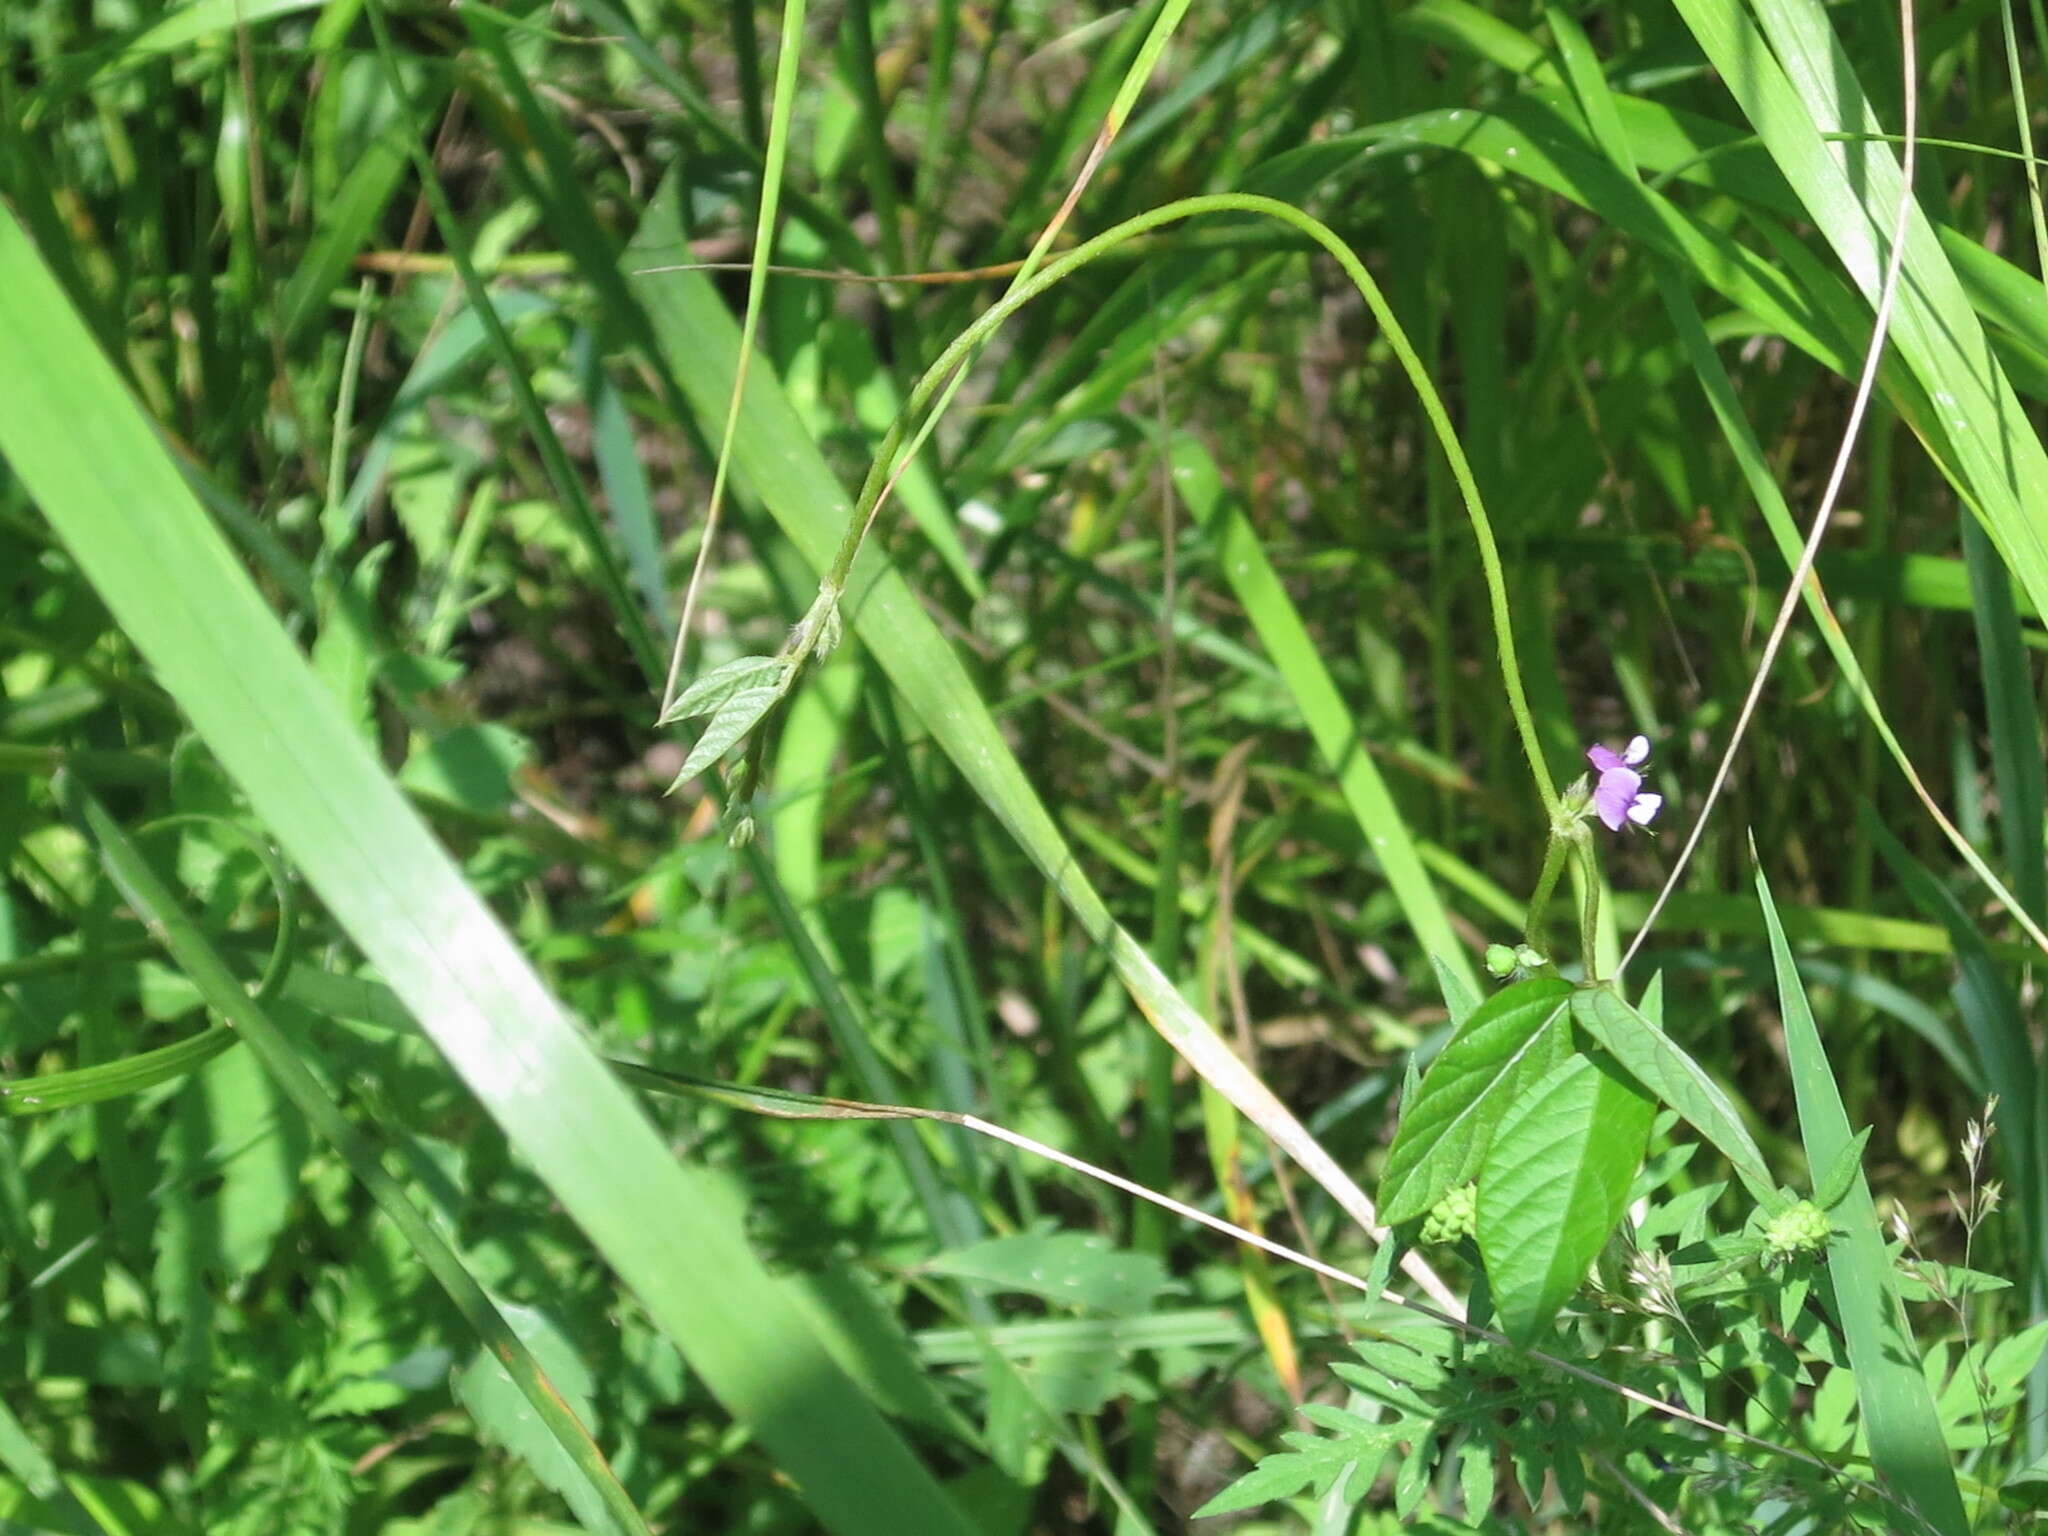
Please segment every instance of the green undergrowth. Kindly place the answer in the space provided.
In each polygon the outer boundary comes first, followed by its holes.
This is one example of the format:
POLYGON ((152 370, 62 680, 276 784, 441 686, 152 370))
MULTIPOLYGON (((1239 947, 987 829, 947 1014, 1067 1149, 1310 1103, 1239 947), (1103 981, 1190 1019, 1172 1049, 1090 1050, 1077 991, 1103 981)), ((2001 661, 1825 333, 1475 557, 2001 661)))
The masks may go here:
POLYGON ((20 1, 0 8, 0 1485, 0 1527, 70 1533, 1514 1531, 2020 1532, 2048 1502, 2048 1102, 2034 1023, 2048 901, 2040 679, 2048 595, 2048 311, 2036 165, 2044 16, 2004 3, 1912 16, 1793 0, 1644 7, 1272 4, 397 4, 390 0, 20 1), (1696 854, 1624 969, 1704 801, 1844 434, 1891 251, 1910 56, 1919 143, 1887 344, 1830 531, 1696 854))

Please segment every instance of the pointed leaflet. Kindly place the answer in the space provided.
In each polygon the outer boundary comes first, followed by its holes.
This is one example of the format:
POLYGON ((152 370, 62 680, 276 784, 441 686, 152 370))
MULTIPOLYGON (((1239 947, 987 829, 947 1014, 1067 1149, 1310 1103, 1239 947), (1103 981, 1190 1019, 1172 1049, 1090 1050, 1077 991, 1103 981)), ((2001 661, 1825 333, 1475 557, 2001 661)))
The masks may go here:
POLYGON ((670 788, 678 787, 704 771, 730 751, 775 705, 785 694, 786 682, 771 682, 764 685, 738 689, 720 705, 691 750, 670 788))
POLYGON ((782 658, 773 656, 745 656, 726 663, 696 678, 677 697, 656 723, 663 725, 713 712, 741 691, 780 684, 789 664, 782 658))
POLYGON ((1762 1154, 1745 1127, 1732 1101, 1692 1058, 1611 989, 1605 985, 1581 989, 1572 1000, 1572 1016, 1639 1084, 1686 1120, 1722 1152, 1753 1197, 1767 1206, 1775 1206, 1777 1193, 1762 1154))
POLYGON ((1536 1336, 1577 1289, 1625 1209, 1631 1185, 1644 1153, 1656 1104, 1609 1062, 1574 1054, 1509 1105, 1500 1119, 1478 1179, 1476 1236, 1504 1331, 1522 1343, 1536 1336))
POLYGON ((1432 953, 1430 957, 1453 1026, 1461 1026, 1480 1004, 1480 997, 1476 988, 1460 971, 1439 954, 1432 953))
POLYGON ((1471 1014, 1432 1064, 1412 1102, 1406 1105, 1381 1178, 1381 1218, 1391 1224, 1424 1215, 1449 1189, 1476 1176, 1495 1126, 1520 1087, 1544 1075, 1569 1052, 1569 1033, 1564 1021, 1573 989, 1554 976, 1525 980, 1495 994, 1471 1014))

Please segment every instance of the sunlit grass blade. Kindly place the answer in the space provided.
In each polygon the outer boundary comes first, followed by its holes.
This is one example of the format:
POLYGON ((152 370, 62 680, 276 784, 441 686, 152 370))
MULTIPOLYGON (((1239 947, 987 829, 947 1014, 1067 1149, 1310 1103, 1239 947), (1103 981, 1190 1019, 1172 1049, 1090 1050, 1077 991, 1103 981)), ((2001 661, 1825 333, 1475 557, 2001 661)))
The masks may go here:
POLYGON ((1176 445, 1171 460, 1180 494, 1216 542, 1216 560, 1286 684, 1409 923, 1432 958, 1451 970, 1469 991, 1479 987, 1467 946, 1454 934, 1446 910, 1417 851, 1410 829, 1369 751, 1363 731, 1342 698, 1307 629, 1246 517, 1228 498, 1215 463, 1199 444, 1185 439, 1176 445))
MULTIPOLYGON (((1943 1536, 1966 1536, 1971 1530, 1920 1356, 1892 1281, 1892 1266, 1866 1179, 1859 1169, 1845 1198, 1832 1212, 1840 1234, 1829 1245, 1828 1269, 1838 1322, 1845 1335, 1873 1463, 1897 1495, 1943 1536)), ((1765 875, 1759 867, 1755 881, 1769 930, 1787 1050, 1808 1166, 1816 1173, 1833 1167, 1855 1139, 1797 969, 1776 914, 1765 875)))
POLYGON ((0 356, 0 449, 132 641, 344 930, 396 989, 510 1140, 724 1403, 797 1479, 819 1519, 840 1532, 963 1531, 966 1523, 884 1420, 820 1351, 730 1220, 711 1215, 702 1182, 676 1160, 391 782, 290 643, 11 216, 0 219, 0 327, 11 340, 0 356))
MULTIPOLYGON (((1882 246, 1902 193, 1899 159, 1886 142, 1830 142, 1828 134, 1877 135, 1883 131, 1824 11, 1810 0, 1763 0, 1758 9, 1762 31, 1733 0, 1679 0, 1680 12, 1866 300, 1875 304, 1885 256, 1882 246)), ((1907 229, 1905 264, 1892 341, 1935 406, 1930 446, 1943 461, 1952 453, 1955 477, 2037 611, 2048 611, 2048 529, 2029 507, 2038 487, 2048 483, 2048 457, 1928 221, 1916 208, 1907 229)))
POLYGON ((216 1027, 172 1044, 92 1066, 0 1081, 0 1115, 31 1115, 127 1096, 153 1086, 186 1076, 239 1041, 233 1031, 216 1027))

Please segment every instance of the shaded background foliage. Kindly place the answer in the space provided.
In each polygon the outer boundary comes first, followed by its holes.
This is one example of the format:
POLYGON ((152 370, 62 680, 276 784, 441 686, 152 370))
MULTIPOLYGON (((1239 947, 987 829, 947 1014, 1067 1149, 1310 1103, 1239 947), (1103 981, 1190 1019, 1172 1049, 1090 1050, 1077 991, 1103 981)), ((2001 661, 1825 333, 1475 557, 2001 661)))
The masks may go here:
MULTIPOLYGON (((663 798, 689 739, 652 727, 661 654, 701 529, 732 356, 678 347, 689 305, 744 306, 745 276, 654 270, 746 256, 763 175, 776 17, 742 5, 54 4, 0 13, 0 193, 314 671, 556 994, 609 1056, 728 1082, 969 1109, 1187 1198, 1288 1226, 1263 1143, 1177 1071, 1092 940, 857 641, 806 682, 774 744, 754 849, 728 849, 712 782, 663 798), (496 339, 454 270, 472 260, 508 333, 496 339)), ((19 463, 1 486, 0 1019, 7 1410, 0 1505, 72 1529, 538 1530, 608 1517, 351 1163, 246 1050, 113 1073, 204 1028, 209 997, 155 945, 52 775, 66 765, 128 829, 238 975, 259 975, 271 1018, 597 1438, 629 1499, 656 1528, 802 1528, 814 1517, 758 1418, 697 1372, 556 1199, 558 1169, 521 1155, 297 871, 265 861, 273 835, 102 602, 19 463), (93 1070, 61 1112, 14 1080, 93 1070)), ((1362 1183, 1378 1173, 1405 1062, 1447 1019, 1433 969, 1381 862, 1391 828, 1415 844, 1462 951, 1517 934, 1545 831, 1506 713, 1464 512, 1387 342, 1338 270, 1282 226, 1217 216, 1146 235, 1070 277, 1000 331, 876 530, 1110 906, 1362 1183), (1343 775, 1364 758, 1388 784, 1389 811, 1362 822, 1343 775), (1295 619, 1334 692, 1306 693, 1282 643, 1295 619), (1249 583, 1238 538, 1276 579, 1249 583)), ((1189 12, 1074 215, 1080 237, 1181 195, 1249 189, 1314 210, 1365 259, 1445 395, 1506 551, 1515 626, 1552 771, 1570 776, 1588 739, 1651 734, 1673 827, 1691 817, 1787 574, 1657 284, 1660 262, 1679 273, 1791 506, 1816 499, 1870 320, 1812 215, 1677 11, 1616 5, 1578 12, 1634 158, 1692 233, 1660 233, 1570 77, 1559 16, 1535 8, 1287 2, 1189 12)), ((1332 1309, 1310 1283, 1001 1148, 906 1127, 792 1124, 654 1096, 661 1134, 785 1285, 788 1313, 988 1530, 1177 1523, 1288 1425, 1291 1394, 1332 1394, 1332 1309)), ((1642 963, 1666 973, 1673 1034, 1739 1094, 1767 1154, 1798 1170, 1793 1099, 1747 847, 1763 848, 1874 1183, 1937 1257, 1962 1258, 1955 1141, 1990 1091, 2033 1100, 2029 955, 1893 772, 1830 651, 1797 629, 1720 818, 1642 963)), ((919 373, 981 310, 1059 203, 1156 13, 1031 3, 855 4, 808 13, 775 252, 754 387, 788 402, 742 419, 755 465, 814 451, 850 489, 919 373)), ((2033 606, 1925 447, 1998 431, 1992 419, 1930 425, 1925 384, 1891 365, 1819 572, 1885 714, 1940 800, 2038 919, 2047 907, 2033 606)), ((2015 78, 1995 5, 1921 18, 1922 203, 2028 409, 2048 385, 2026 172, 2007 157, 2041 53, 2021 17, 2015 78)), ((777 648, 817 580, 746 459, 702 604, 696 668, 777 648)), ((2022 1213, 1984 1229, 1970 1260, 2022 1283, 1964 1308, 1982 1336, 2038 1312, 2042 1174, 2005 1170, 2022 1213)), ((1886 125, 1900 121, 1898 33, 1881 6, 1826 12, 1886 125)), ((1641 919, 1674 840, 1614 845, 1606 943, 1641 919)), ((1304 1234, 1362 1272, 1371 1256, 1328 1199, 1299 1189, 1304 1234)), ((1514 1528, 1564 1516, 1503 1489, 1494 1514, 1514 1528)), ((2048 1448, 2008 1416, 1996 1436, 2021 1460, 2048 1448)), ((1762 1386, 1730 1381, 1716 1410, 1739 1420, 1762 1386)), ((1700 1528, 1736 1517, 1701 1483, 1700 1528)))

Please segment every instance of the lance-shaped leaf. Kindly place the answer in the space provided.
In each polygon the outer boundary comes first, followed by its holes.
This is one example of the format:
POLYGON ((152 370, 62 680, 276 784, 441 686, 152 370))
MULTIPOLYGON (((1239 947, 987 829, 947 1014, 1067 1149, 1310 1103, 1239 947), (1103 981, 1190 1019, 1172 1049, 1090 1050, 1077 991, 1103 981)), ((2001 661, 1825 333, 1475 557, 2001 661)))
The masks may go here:
POLYGON ((696 742, 671 787, 678 787, 712 765, 742 739, 785 694, 788 680, 784 679, 762 685, 744 688, 731 694, 717 709, 696 742))
POLYGON ((779 689, 786 684, 787 663, 783 658, 772 656, 746 656, 728 662, 697 678, 682 691, 658 720, 661 725, 712 713, 742 692, 772 686, 779 689))
POLYGON ((1572 998, 1572 986, 1557 977, 1525 979, 1500 991, 1471 1013, 1423 1077, 1413 1101, 1406 1106, 1380 1181, 1381 1218, 1391 1224, 1423 1215, 1450 1189, 1477 1176, 1497 1124, 1520 1088, 1544 1076, 1570 1052, 1569 1033, 1564 1021, 1572 998))
POLYGON ((1572 999, 1572 1018, 1647 1091, 1680 1115, 1724 1155, 1753 1197, 1766 1206, 1775 1207, 1780 1201, 1763 1156, 1729 1097, 1686 1052, 1608 986, 1581 988, 1572 999))
POLYGON ((1504 1330, 1519 1342, 1534 1339, 1579 1286, 1621 1216, 1646 1147, 1656 1104, 1604 1058, 1573 1054, 1506 1107, 1479 1174, 1475 1233, 1504 1330))

